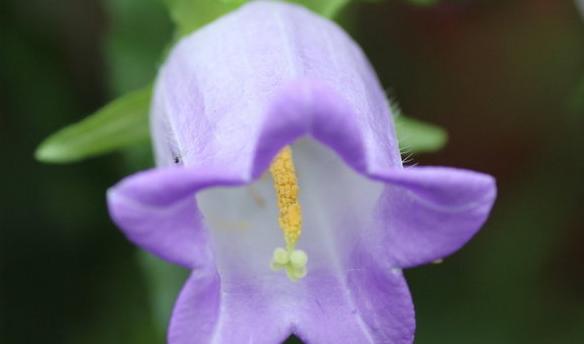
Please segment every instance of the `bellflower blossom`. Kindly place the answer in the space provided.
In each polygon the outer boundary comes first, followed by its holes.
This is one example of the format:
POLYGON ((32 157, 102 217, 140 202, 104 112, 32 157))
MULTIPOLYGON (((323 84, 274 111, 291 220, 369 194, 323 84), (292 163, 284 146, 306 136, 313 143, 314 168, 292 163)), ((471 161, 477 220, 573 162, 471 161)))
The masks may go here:
POLYGON ((155 88, 150 122, 158 168, 132 175, 108 191, 109 210, 115 222, 132 242, 168 261, 182 265, 192 271, 174 307, 168 334, 170 344, 205 343, 280 343, 293 333, 308 343, 412 343, 415 325, 414 310, 402 269, 442 259, 464 245, 485 221, 497 194, 493 178, 485 174, 445 167, 403 167, 389 106, 378 79, 360 48, 337 25, 296 5, 258 0, 246 5, 178 42, 161 69, 155 88))

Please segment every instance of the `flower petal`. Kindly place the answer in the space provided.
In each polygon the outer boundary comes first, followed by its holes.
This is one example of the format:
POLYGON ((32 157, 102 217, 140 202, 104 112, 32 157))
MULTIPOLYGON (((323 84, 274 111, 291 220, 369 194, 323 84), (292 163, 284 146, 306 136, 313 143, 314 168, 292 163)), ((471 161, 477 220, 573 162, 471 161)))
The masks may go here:
POLYGON ((415 327, 414 309, 410 293, 405 280, 401 271, 396 269, 386 271, 372 264, 364 266, 360 269, 349 270, 348 284, 359 311, 360 315, 369 328, 373 343, 407 344, 413 342, 415 327))
POLYGON ((248 289, 248 285, 242 284, 232 287, 220 281, 218 274, 211 269, 204 269, 193 273, 185 285, 175 305, 170 324, 168 336, 168 343, 173 344, 219 343, 247 343, 270 344, 283 342, 292 332, 290 320, 286 317, 285 310, 277 309, 277 304, 273 304, 269 294, 260 294, 256 288, 248 289))
POLYGON ((496 197, 496 187, 494 179, 488 175, 471 171, 444 167, 408 167, 410 168, 389 170, 382 175, 372 176, 388 183, 386 189, 380 199, 377 215, 379 220, 378 236, 373 235, 372 246, 380 256, 384 256, 396 266, 405 268, 427 263, 444 258, 462 247, 480 228, 486 220, 496 197))
POLYGON ((220 295, 219 280, 217 273, 211 269, 204 269, 193 272, 183 287, 174 307, 168 332, 168 343, 177 344, 210 343, 214 333, 217 319, 219 315, 219 299, 220 295))
MULTIPOLYGON (((388 102, 373 70, 360 48, 335 24, 299 6, 278 2, 256 1, 246 5, 183 40, 174 48, 160 72, 154 106, 161 109, 152 113, 153 130, 158 147, 178 150, 185 164, 194 167, 220 166, 235 173, 252 173, 255 177, 264 170, 280 147, 303 135, 310 134, 328 145, 334 146, 349 164, 362 169, 381 170, 402 165, 388 102)), ((156 148, 158 160, 162 164, 169 158, 162 148, 156 148)))
MULTIPOLYGON (((352 268, 348 273, 346 285, 340 284, 335 276, 314 272, 296 285, 286 281, 289 291, 280 288, 287 285, 268 284, 268 289, 259 289, 253 283, 225 284, 214 271, 205 269, 193 272, 183 289, 174 307, 168 334, 168 342, 172 344, 216 343, 248 343, 269 344, 283 342, 290 334, 297 334, 305 343, 373 343, 412 344, 415 325, 412 301, 405 280, 400 270, 382 270, 374 263, 358 259, 364 266, 352 268)), ((274 282, 268 279, 261 282, 274 282)))
POLYGON ((210 170, 194 171, 189 169, 177 167, 172 167, 141 172, 126 178, 108 191, 108 205, 111 217, 131 241, 154 254, 166 260, 191 268, 207 264, 211 255, 206 232, 203 229, 203 223, 195 202, 194 193, 199 190, 210 185, 226 185, 242 183, 242 181, 210 170))
POLYGON ((324 283, 322 275, 306 282, 313 283, 311 296, 306 302, 305 312, 295 332, 302 339, 307 343, 373 343, 408 344, 413 342, 415 326, 414 310, 410 294, 406 283, 400 270, 382 270, 377 263, 360 259, 362 265, 353 267, 347 271, 346 282, 340 285, 338 280, 331 281, 332 284, 324 283), (349 305, 338 300, 350 301, 349 305), (318 283, 313 282, 319 277, 318 283))

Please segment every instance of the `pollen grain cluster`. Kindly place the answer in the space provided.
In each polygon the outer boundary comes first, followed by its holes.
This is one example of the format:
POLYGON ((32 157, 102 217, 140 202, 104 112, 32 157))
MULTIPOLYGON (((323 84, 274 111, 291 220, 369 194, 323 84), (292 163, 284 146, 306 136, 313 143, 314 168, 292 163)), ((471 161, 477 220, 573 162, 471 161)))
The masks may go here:
POLYGON ((270 167, 279 210, 279 224, 283 233, 288 249, 292 249, 300 237, 302 229, 302 216, 301 207, 298 198, 299 189, 293 159, 291 147, 285 146, 278 154, 273 161, 270 167))
POLYGON ((274 271, 281 270, 285 270, 289 279, 295 282, 306 276, 308 256, 304 251, 294 248, 301 234, 302 228, 302 218, 301 207, 298 199, 299 189, 291 148, 286 145, 277 155, 274 159, 270 167, 274 188, 276 193, 277 203, 279 210, 279 224, 283 233, 286 244, 286 248, 276 248, 273 254, 271 266, 274 271))

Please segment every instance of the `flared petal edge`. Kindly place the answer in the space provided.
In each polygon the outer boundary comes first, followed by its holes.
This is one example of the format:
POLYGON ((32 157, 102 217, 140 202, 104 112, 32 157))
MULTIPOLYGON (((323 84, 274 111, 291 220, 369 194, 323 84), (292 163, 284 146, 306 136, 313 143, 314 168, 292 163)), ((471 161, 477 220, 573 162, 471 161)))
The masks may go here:
POLYGON ((480 229, 487 219, 493 206, 497 192, 495 179, 489 175, 462 169, 443 167, 407 167, 403 169, 388 170, 384 174, 371 176, 387 183, 379 202, 376 217, 377 222, 375 240, 370 242, 372 249, 392 267, 407 268, 440 260, 454 253, 470 240, 480 229))

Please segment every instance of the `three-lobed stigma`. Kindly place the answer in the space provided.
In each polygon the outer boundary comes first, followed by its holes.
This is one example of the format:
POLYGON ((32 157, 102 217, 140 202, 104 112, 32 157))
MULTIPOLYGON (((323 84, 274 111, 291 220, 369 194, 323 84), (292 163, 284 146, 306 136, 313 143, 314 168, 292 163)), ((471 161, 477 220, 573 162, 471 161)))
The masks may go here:
POLYGON ((302 250, 294 249, 286 249, 279 247, 274 250, 271 266, 274 271, 285 269, 288 277, 292 281, 297 281, 307 275, 307 269, 306 267, 308 260, 306 253, 302 250))
POLYGON ((272 263, 273 270, 286 269, 288 276, 292 281, 296 281, 306 275, 307 254, 301 250, 296 250, 295 246, 302 232, 302 212, 298 197, 299 189, 292 153, 291 146, 285 146, 277 155, 270 166, 270 170, 276 195, 277 203, 279 210, 279 224, 284 236, 286 244, 286 248, 277 248, 274 252, 272 263))

